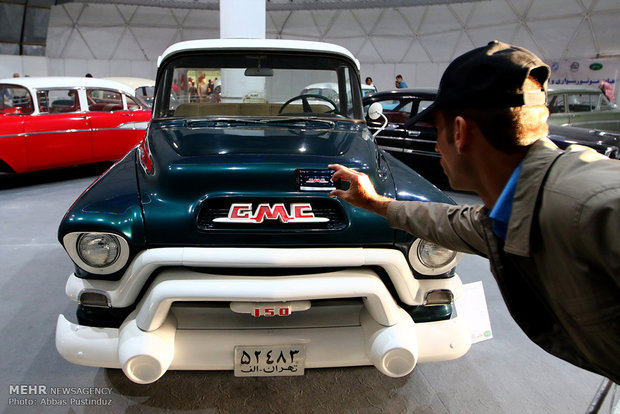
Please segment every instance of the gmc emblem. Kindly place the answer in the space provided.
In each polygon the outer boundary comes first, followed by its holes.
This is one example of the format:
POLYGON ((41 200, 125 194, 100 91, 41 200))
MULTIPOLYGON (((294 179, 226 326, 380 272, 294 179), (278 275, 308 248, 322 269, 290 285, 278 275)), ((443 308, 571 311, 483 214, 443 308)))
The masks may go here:
POLYGON ((283 203, 277 203, 272 206, 266 203, 259 204, 254 211, 251 203, 233 203, 229 209, 228 216, 213 219, 214 222, 227 223, 246 223, 259 224, 266 220, 278 220, 283 223, 310 223, 327 222, 330 218, 318 217, 314 216, 310 203, 292 203, 288 211, 283 203))
POLYGON ((331 191, 337 189, 332 181, 332 178, 334 171, 330 170, 296 170, 297 180, 297 186, 300 191, 308 191, 312 192, 321 191, 331 191))
POLYGON ((323 177, 311 177, 306 180, 306 183, 311 184, 328 184, 330 183, 329 180, 323 177))

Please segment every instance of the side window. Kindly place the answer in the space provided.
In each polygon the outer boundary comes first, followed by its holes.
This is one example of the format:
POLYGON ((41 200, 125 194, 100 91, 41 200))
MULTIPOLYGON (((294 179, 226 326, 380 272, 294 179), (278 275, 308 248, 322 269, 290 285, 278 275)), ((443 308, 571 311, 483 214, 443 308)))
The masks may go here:
POLYGON ((29 114, 33 112, 33 107, 31 95, 25 88, 19 86, 9 85, 0 85, 0 97, 2 98, 0 101, 0 112, 4 113, 19 114, 29 114))
POLYGON ((121 94, 118 92, 102 89, 87 89, 86 93, 87 97, 89 111, 102 111, 106 112, 124 110, 121 94))
POLYGON ((80 110, 78 95, 78 91, 74 89, 50 89, 48 90, 41 90, 37 92, 39 111, 42 113, 64 113, 81 111, 80 110))
POLYGON ((380 101, 384 111, 394 111, 396 108, 400 103, 400 101, 396 100, 387 100, 383 101, 380 101))
POLYGON ((41 90, 37 91, 37 99, 40 113, 47 113, 48 111, 49 104, 48 93, 49 91, 44 90, 41 90))
POLYGON ((564 95, 555 95, 551 97, 551 98, 548 105, 549 112, 553 114, 554 113, 564 113, 565 111, 565 102, 564 95))
POLYGON ((141 108, 140 104, 134 99, 131 97, 126 95, 127 104, 128 110, 140 110, 141 108))
MULTIPOLYGON (((389 107, 391 102, 398 102, 396 101, 378 101, 382 106, 383 107, 383 111, 390 110, 385 108, 388 107, 389 107)), ((369 108, 371 104, 367 104, 363 106, 364 115, 367 116, 369 108)), ((392 107, 392 110, 396 105, 395 103, 392 107)))
POLYGON ((421 100, 419 103, 418 108, 418 112, 416 113, 419 113, 423 111, 434 102, 431 100, 421 100))
POLYGON ((390 123, 401 124, 405 123, 410 117, 413 104, 413 101, 409 100, 389 99, 380 102, 383 108, 383 113, 386 117, 390 123))
POLYGON ((401 105, 398 109, 398 111, 403 113, 410 114, 412 110, 413 105, 413 101, 407 101, 409 102, 405 102, 401 103, 401 105))
MULTIPOLYGON (((148 108, 151 108, 153 104, 154 94, 154 86, 143 86, 135 89, 135 95, 138 101, 148 108)), ((211 89, 207 88, 207 95, 215 93, 215 88, 212 84, 211 89)), ((217 81, 218 77, 215 77, 216 82, 217 81)))
POLYGON ((593 94, 572 94, 568 96, 569 112, 588 112, 592 111, 596 108, 598 101, 598 96, 593 94))

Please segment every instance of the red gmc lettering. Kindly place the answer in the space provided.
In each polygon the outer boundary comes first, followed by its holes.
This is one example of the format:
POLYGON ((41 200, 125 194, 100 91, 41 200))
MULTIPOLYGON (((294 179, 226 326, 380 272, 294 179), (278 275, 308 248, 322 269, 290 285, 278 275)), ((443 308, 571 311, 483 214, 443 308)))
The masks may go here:
POLYGON ((293 203, 290 207, 291 215, 283 203, 277 203, 272 206, 266 203, 259 204, 253 214, 252 211, 252 204, 248 203, 235 203, 230 206, 227 217, 221 217, 213 219, 214 222, 243 223, 261 223, 265 220, 278 220, 283 223, 298 222, 326 222, 330 219, 321 217, 315 217, 310 203, 293 203))
POLYGON ((314 218, 314 213, 313 215, 311 205, 306 203, 307 204, 293 204, 292 206, 294 218, 314 218))
POLYGON ((234 204, 230 206, 229 214, 229 218, 234 219, 242 219, 249 218, 251 213, 251 204, 234 204))
POLYGON ((262 223, 264 219, 274 220, 279 218, 281 222, 286 223, 294 217, 289 217, 288 213, 285 208, 284 204, 277 204, 271 207, 267 204, 260 204, 257 209, 254 215, 251 219, 257 223, 262 223))

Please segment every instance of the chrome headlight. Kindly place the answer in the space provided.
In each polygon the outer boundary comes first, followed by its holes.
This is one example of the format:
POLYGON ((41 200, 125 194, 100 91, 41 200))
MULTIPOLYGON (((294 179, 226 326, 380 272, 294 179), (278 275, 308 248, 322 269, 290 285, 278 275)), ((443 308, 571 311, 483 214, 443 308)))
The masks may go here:
POLYGON ((620 150, 616 147, 612 146, 608 146, 605 150, 604 155, 605 155, 610 158, 615 159, 620 159, 620 150))
POLYGON ((408 258, 411 265, 418 273, 425 275, 437 275, 445 273, 455 266, 462 256, 462 253, 457 252, 438 245, 434 243, 420 239, 417 239, 412 245, 409 250, 408 258))
POLYGON ((120 250, 120 246, 117 237, 111 234, 95 233, 87 233, 79 236, 77 243, 77 252, 83 262, 92 267, 101 268, 109 266, 118 260, 120 250))
POLYGON ((122 237, 113 233, 97 232, 90 232, 84 233, 78 232, 66 234, 63 238, 63 243, 69 255, 78 266, 90 273, 101 274, 108 274, 113 273, 119 270, 126 264, 129 257, 129 246, 126 240, 122 237))

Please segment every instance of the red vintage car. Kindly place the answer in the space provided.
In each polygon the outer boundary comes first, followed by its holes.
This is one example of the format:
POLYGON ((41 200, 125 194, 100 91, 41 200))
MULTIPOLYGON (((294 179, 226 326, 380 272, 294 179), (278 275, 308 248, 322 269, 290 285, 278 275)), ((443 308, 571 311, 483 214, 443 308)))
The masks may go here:
POLYGON ((144 138, 147 124, 151 116, 151 110, 144 107, 135 96, 132 88, 114 81, 83 77, 27 77, 21 78, 0 79, 0 172, 18 173, 119 159, 144 138))

